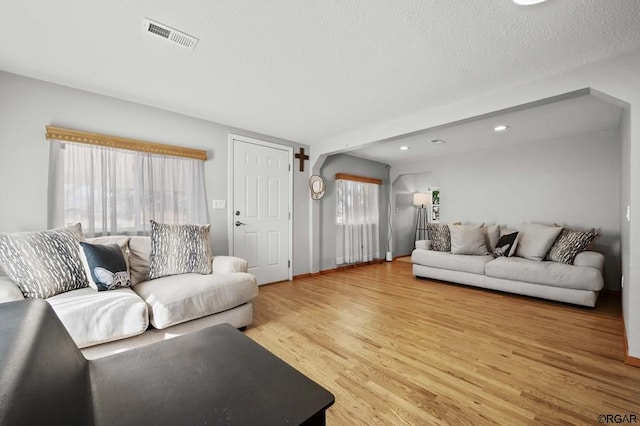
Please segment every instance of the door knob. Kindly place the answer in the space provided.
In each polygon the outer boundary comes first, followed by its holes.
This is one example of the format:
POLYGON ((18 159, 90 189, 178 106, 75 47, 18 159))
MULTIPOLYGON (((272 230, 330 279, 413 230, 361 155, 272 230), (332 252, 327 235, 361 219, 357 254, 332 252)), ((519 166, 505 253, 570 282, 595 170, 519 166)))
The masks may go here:
POLYGON ((243 223, 239 221, 236 221, 235 224, 235 226, 240 227, 238 226, 245 225, 247 224, 245 223, 243 223))

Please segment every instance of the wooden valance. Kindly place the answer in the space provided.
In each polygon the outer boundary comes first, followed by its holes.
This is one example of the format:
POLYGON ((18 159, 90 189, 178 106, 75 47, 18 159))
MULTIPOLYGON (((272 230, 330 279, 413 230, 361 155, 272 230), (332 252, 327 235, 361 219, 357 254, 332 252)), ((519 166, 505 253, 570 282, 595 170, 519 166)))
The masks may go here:
POLYGON ((75 143, 80 143, 149 153, 197 159, 203 161, 207 161, 207 151, 194 149, 183 147, 143 141, 132 139, 100 134, 68 129, 46 125, 46 140, 57 140, 75 143))
POLYGON ((373 184, 382 185, 383 181, 380 179, 360 176, 343 173, 336 173, 335 177, 336 181, 337 179, 348 180, 373 184))

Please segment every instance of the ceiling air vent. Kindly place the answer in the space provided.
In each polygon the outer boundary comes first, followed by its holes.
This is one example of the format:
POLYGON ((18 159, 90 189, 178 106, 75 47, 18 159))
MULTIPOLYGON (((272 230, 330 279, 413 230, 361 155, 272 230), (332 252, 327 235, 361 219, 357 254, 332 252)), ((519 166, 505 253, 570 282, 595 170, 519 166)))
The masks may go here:
POLYGON ((143 18, 143 32, 165 40, 165 41, 193 50, 199 41, 198 39, 187 34, 147 18, 143 18))

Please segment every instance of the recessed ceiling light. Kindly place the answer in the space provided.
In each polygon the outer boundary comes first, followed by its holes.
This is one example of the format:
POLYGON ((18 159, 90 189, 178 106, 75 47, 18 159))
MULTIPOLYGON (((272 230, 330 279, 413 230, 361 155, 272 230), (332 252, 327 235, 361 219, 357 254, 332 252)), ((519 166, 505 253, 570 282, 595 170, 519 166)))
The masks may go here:
POLYGON ((507 125, 498 125, 494 127, 494 131, 497 132, 503 132, 509 129, 509 126, 507 125))
POLYGON ((446 143, 446 141, 441 139, 434 139, 430 140, 431 143, 436 144, 442 144, 446 143))
POLYGON ((407 150, 410 148, 407 146, 402 146, 401 145, 400 150, 407 150))
POLYGON ((525 6, 537 4, 547 1, 548 0, 513 0, 513 2, 519 5, 525 6))

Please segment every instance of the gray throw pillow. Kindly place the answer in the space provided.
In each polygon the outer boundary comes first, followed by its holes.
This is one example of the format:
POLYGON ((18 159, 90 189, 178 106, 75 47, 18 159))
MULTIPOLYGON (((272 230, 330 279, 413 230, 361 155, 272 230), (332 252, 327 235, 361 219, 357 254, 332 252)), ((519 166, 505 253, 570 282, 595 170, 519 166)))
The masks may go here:
POLYGON ((567 229, 563 229, 560 235, 557 239, 547 255, 546 260, 550 260, 556 262, 568 264, 573 264, 577 254, 585 250, 589 244, 602 234, 594 230, 588 231, 576 231, 567 229))
POLYGON ((484 234, 482 225, 459 225, 449 224, 451 247, 451 254, 478 255, 483 255, 487 254, 487 248, 485 242, 485 234, 484 234))
POLYGON ((524 258, 537 261, 542 261, 545 257, 562 231, 562 227, 553 226, 549 226, 538 224, 527 223, 520 226, 518 236, 518 240, 515 255, 524 258))
POLYGON ((148 279, 156 279, 164 276, 188 273, 210 274, 212 270, 212 253, 209 240, 210 225, 177 225, 161 224, 151 220, 151 239, 150 266, 148 279))
POLYGON ((80 288, 87 287, 88 283, 81 261, 79 251, 79 242, 84 240, 80 223, 65 228, 36 232, 4 233, 0 234, 0 266, 9 277, 20 289, 26 298, 47 298, 62 293, 80 288))
POLYGON ((488 254, 493 253, 494 249, 495 249, 500 238, 500 225, 488 225, 483 227, 485 238, 485 243, 488 254))

